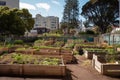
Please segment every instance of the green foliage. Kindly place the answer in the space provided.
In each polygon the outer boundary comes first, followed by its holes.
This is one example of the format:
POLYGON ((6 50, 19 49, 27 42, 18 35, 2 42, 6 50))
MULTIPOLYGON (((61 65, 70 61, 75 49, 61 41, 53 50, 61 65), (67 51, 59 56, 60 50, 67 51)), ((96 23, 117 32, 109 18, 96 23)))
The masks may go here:
POLYGON ((23 44, 24 43, 23 40, 16 40, 15 39, 14 44, 23 44))
POLYGON ((86 32, 80 32, 77 34, 82 35, 95 35, 96 33, 92 30, 86 30, 86 32))
POLYGON ((105 58, 107 63, 116 63, 116 62, 120 63, 120 56, 118 55, 110 54, 112 55, 106 55, 105 58))
POLYGON ((64 45, 64 42, 62 41, 57 41, 52 45, 55 47, 60 47, 64 45))
POLYGON ((43 36, 48 36, 49 37, 51 36, 54 37, 52 36, 57 37, 61 37, 62 35, 63 34, 55 33, 44 33, 43 36))
POLYGON ((74 52, 73 50, 73 55, 79 55, 79 52, 75 50, 74 52))
POLYGON ((72 42, 74 42, 74 44, 79 43, 83 43, 85 41, 82 39, 76 39, 72 42))
POLYGON ((60 60, 56 58, 44 58, 42 62, 40 63, 43 65, 59 65, 60 60))
POLYGON ((38 41, 37 39, 34 43, 34 46, 43 46, 45 42, 45 40, 38 39, 38 41))
POLYGON ((119 16, 119 4, 118 0, 111 0, 113 1, 107 0, 97 0, 94 4, 89 1, 82 7, 82 11, 81 15, 82 15, 87 19, 85 20, 91 21, 89 22, 94 24, 92 25, 97 25, 99 28, 99 32, 102 33, 106 33, 106 32, 108 28, 108 26, 109 24, 114 22, 119 16))
POLYGON ((85 34, 87 33, 85 32, 79 32, 78 34, 80 35, 85 34))
POLYGON ((14 46, 14 45, 9 43, 9 44, 6 45, 7 48, 10 48, 14 46))
POLYGON ((34 49, 38 49, 45 48, 54 49, 52 48, 56 49, 60 49, 58 47, 46 46, 33 46, 34 49))
POLYGON ((63 26, 65 25, 62 25, 64 29, 66 27, 68 29, 74 28, 78 27, 79 15, 79 1, 77 0, 65 0, 65 4, 64 8, 63 17, 62 23, 64 24, 64 23, 68 25, 63 26))
POLYGON ((87 34, 95 34, 95 32, 91 30, 87 30, 86 33, 87 34))
POLYGON ((61 34, 62 36, 63 33, 61 29, 56 29, 58 30, 54 30, 50 31, 50 33, 59 34, 61 34))
POLYGON ((26 50, 25 49, 27 48, 17 48, 16 51, 26 50))
POLYGON ((46 57, 45 58, 38 56, 40 57, 36 56, 28 55, 17 53, 13 53, 11 56, 12 60, 13 58, 13 63, 24 64, 31 64, 29 63, 34 64, 47 65, 59 65, 60 63, 60 59, 56 58, 52 58, 46 57))
POLYGON ((14 8, 10 9, 7 7, 2 7, 4 6, 0 7, 0 34, 4 35, 8 35, 6 36, 11 35, 24 35, 24 32, 27 30, 29 30, 33 27, 34 21, 32 18, 32 16, 28 11, 27 9, 21 9, 23 10, 16 9, 14 8))
POLYGON ((120 44, 116 44, 115 46, 120 48, 120 44))
POLYGON ((66 43, 64 47, 67 48, 73 49, 75 45, 74 43, 66 43))
POLYGON ((33 50, 34 49, 38 51, 40 50, 40 46, 33 46, 33 50))
POLYGON ((109 53, 107 54, 115 54, 115 52, 113 48, 108 48, 104 49, 109 53))

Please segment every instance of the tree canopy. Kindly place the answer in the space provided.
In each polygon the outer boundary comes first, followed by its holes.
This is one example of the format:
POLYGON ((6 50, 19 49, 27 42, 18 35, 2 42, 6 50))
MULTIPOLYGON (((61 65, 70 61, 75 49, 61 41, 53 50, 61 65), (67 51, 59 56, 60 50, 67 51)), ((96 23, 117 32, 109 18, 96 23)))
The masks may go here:
POLYGON ((81 15, 82 15, 88 20, 95 25, 99 27, 99 31, 102 33, 105 33, 107 31, 107 27, 108 28, 110 23, 112 23, 118 18, 119 14, 119 4, 118 0, 98 0, 94 3, 93 3, 90 1, 89 1, 82 7, 82 11, 81 15))
POLYGON ((23 35, 26 30, 28 30, 28 31, 32 28, 34 24, 34 20, 32 19, 32 15, 29 13, 27 9, 23 9, 21 10, 13 8, 14 9, 10 9, 7 7, 0 7, 0 34, 9 35, 7 34, 12 35, 23 35))
MULTIPOLYGON (((62 23, 65 24, 66 24, 66 28, 70 28, 69 29, 78 27, 79 15, 79 1, 77 0, 65 0, 65 4, 64 9, 62 23)), ((65 25, 64 24, 64 26, 65 26, 65 25)))

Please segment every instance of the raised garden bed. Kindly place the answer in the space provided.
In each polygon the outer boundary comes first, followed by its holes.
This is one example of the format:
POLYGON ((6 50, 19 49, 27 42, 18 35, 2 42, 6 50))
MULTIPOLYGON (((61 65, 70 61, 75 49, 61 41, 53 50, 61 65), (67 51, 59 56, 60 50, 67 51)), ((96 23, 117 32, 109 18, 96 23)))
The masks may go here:
MULTIPOLYGON (((97 55, 94 54, 93 57, 92 64, 95 69, 100 73, 105 75, 114 76, 120 76, 120 63, 116 62, 118 63, 113 62, 115 63, 106 62, 105 56, 97 55)), ((120 59, 120 58, 119 57, 119 59, 120 59)))
POLYGON ((29 54, 34 54, 36 50, 35 49, 27 48, 19 48, 14 51, 18 53, 29 54))
POLYGON ((92 59, 93 58, 93 54, 102 55, 106 55, 107 53, 107 51, 105 50, 100 49, 94 50, 88 50, 84 49, 83 51, 86 58, 88 59, 92 59))
POLYGON ((7 55, 3 55, 0 60, 0 75, 5 76, 65 76, 66 71, 65 73, 66 66, 65 68, 65 66, 62 58, 58 56, 54 57, 50 56, 43 56, 33 55, 17 54, 11 54, 7 55))
POLYGON ((73 55, 71 50, 64 49, 60 48, 62 49, 58 48, 39 48, 39 47, 36 49, 30 49, 22 48, 16 49, 17 54, 18 53, 29 54, 41 55, 45 55, 58 56, 62 56, 65 63, 70 63, 75 61, 75 57, 73 55))
POLYGON ((8 52, 8 48, 4 47, 0 48, 0 55, 4 53, 4 52, 8 52))
POLYGON ((73 55, 71 51, 71 50, 60 49, 48 48, 42 48, 38 51, 34 51, 36 52, 33 54, 42 55, 51 55, 56 56, 54 55, 61 56, 62 56, 64 60, 66 63, 70 63, 74 61, 75 60, 73 55))

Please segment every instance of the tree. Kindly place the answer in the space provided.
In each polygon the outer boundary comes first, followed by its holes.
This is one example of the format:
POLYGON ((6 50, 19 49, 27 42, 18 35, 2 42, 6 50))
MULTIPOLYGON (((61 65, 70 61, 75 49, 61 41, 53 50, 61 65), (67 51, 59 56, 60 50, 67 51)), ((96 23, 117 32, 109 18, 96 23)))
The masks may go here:
POLYGON ((1 13, 0 18, 0 34, 9 35, 24 35, 24 32, 27 30, 29 30, 33 27, 34 21, 32 18, 31 14, 28 12, 29 11, 25 9, 21 10, 13 8, 14 9, 10 9, 7 7, 0 7, 0 15, 1 13))
POLYGON ((67 29, 75 28, 78 27, 78 23, 79 19, 78 21, 79 17, 79 4, 78 0, 65 0, 65 4, 66 3, 64 7, 63 17, 62 22, 63 24, 67 24, 65 25, 67 29))
POLYGON ((88 20, 84 21, 83 23, 86 28, 90 27, 90 21, 88 20))
POLYGON ((34 18, 33 20, 32 16, 27 9, 23 9, 21 10, 20 10, 17 12, 18 16, 22 17, 21 18, 24 22, 26 29, 27 30, 29 31, 29 29, 30 31, 34 24, 34 18))
POLYGON ((98 0, 94 3, 94 4, 90 2, 92 1, 87 2, 82 8, 82 12, 81 15, 82 15, 88 20, 95 25, 99 27, 101 33, 106 33, 107 29, 109 24, 114 22, 118 17, 119 15, 119 9, 118 0, 98 0))

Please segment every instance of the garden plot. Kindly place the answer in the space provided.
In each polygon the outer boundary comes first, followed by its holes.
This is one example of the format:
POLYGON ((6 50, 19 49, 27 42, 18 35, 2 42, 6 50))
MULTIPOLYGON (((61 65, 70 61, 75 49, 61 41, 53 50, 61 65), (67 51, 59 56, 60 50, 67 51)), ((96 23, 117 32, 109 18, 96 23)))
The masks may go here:
POLYGON ((109 55, 105 56, 106 55, 103 56, 99 55, 95 55, 94 53, 93 57, 92 64, 95 69, 102 74, 106 75, 115 76, 120 76, 120 55, 114 55, 116 56, 112 55, 113 56, 109 55))
POLYGON ((27 49, 29 48, 25 49, 27 48, 20 48, 16 49, 16 52, 26 54, 30 54, 41 55, 45 55, 58 56, 63 56, 63 58, 66 63, 70 63, 74 61, 75 59, 73 55, 71 50, 60 48, 59 48, 49 47, 51 48, 47 47, 43 48, 39 47, 35 47, 33 48, 29 49, 31 48, 27 49))
POLYGON ((56 57, 46 56, 30 55, 16 53, 12 53, 12 54, 0 56, 0 75, 5 76, 65 76, 65 74, 66 72, 65 73, 66 68, 65 66, 62 58, 57 56, 56 57))

